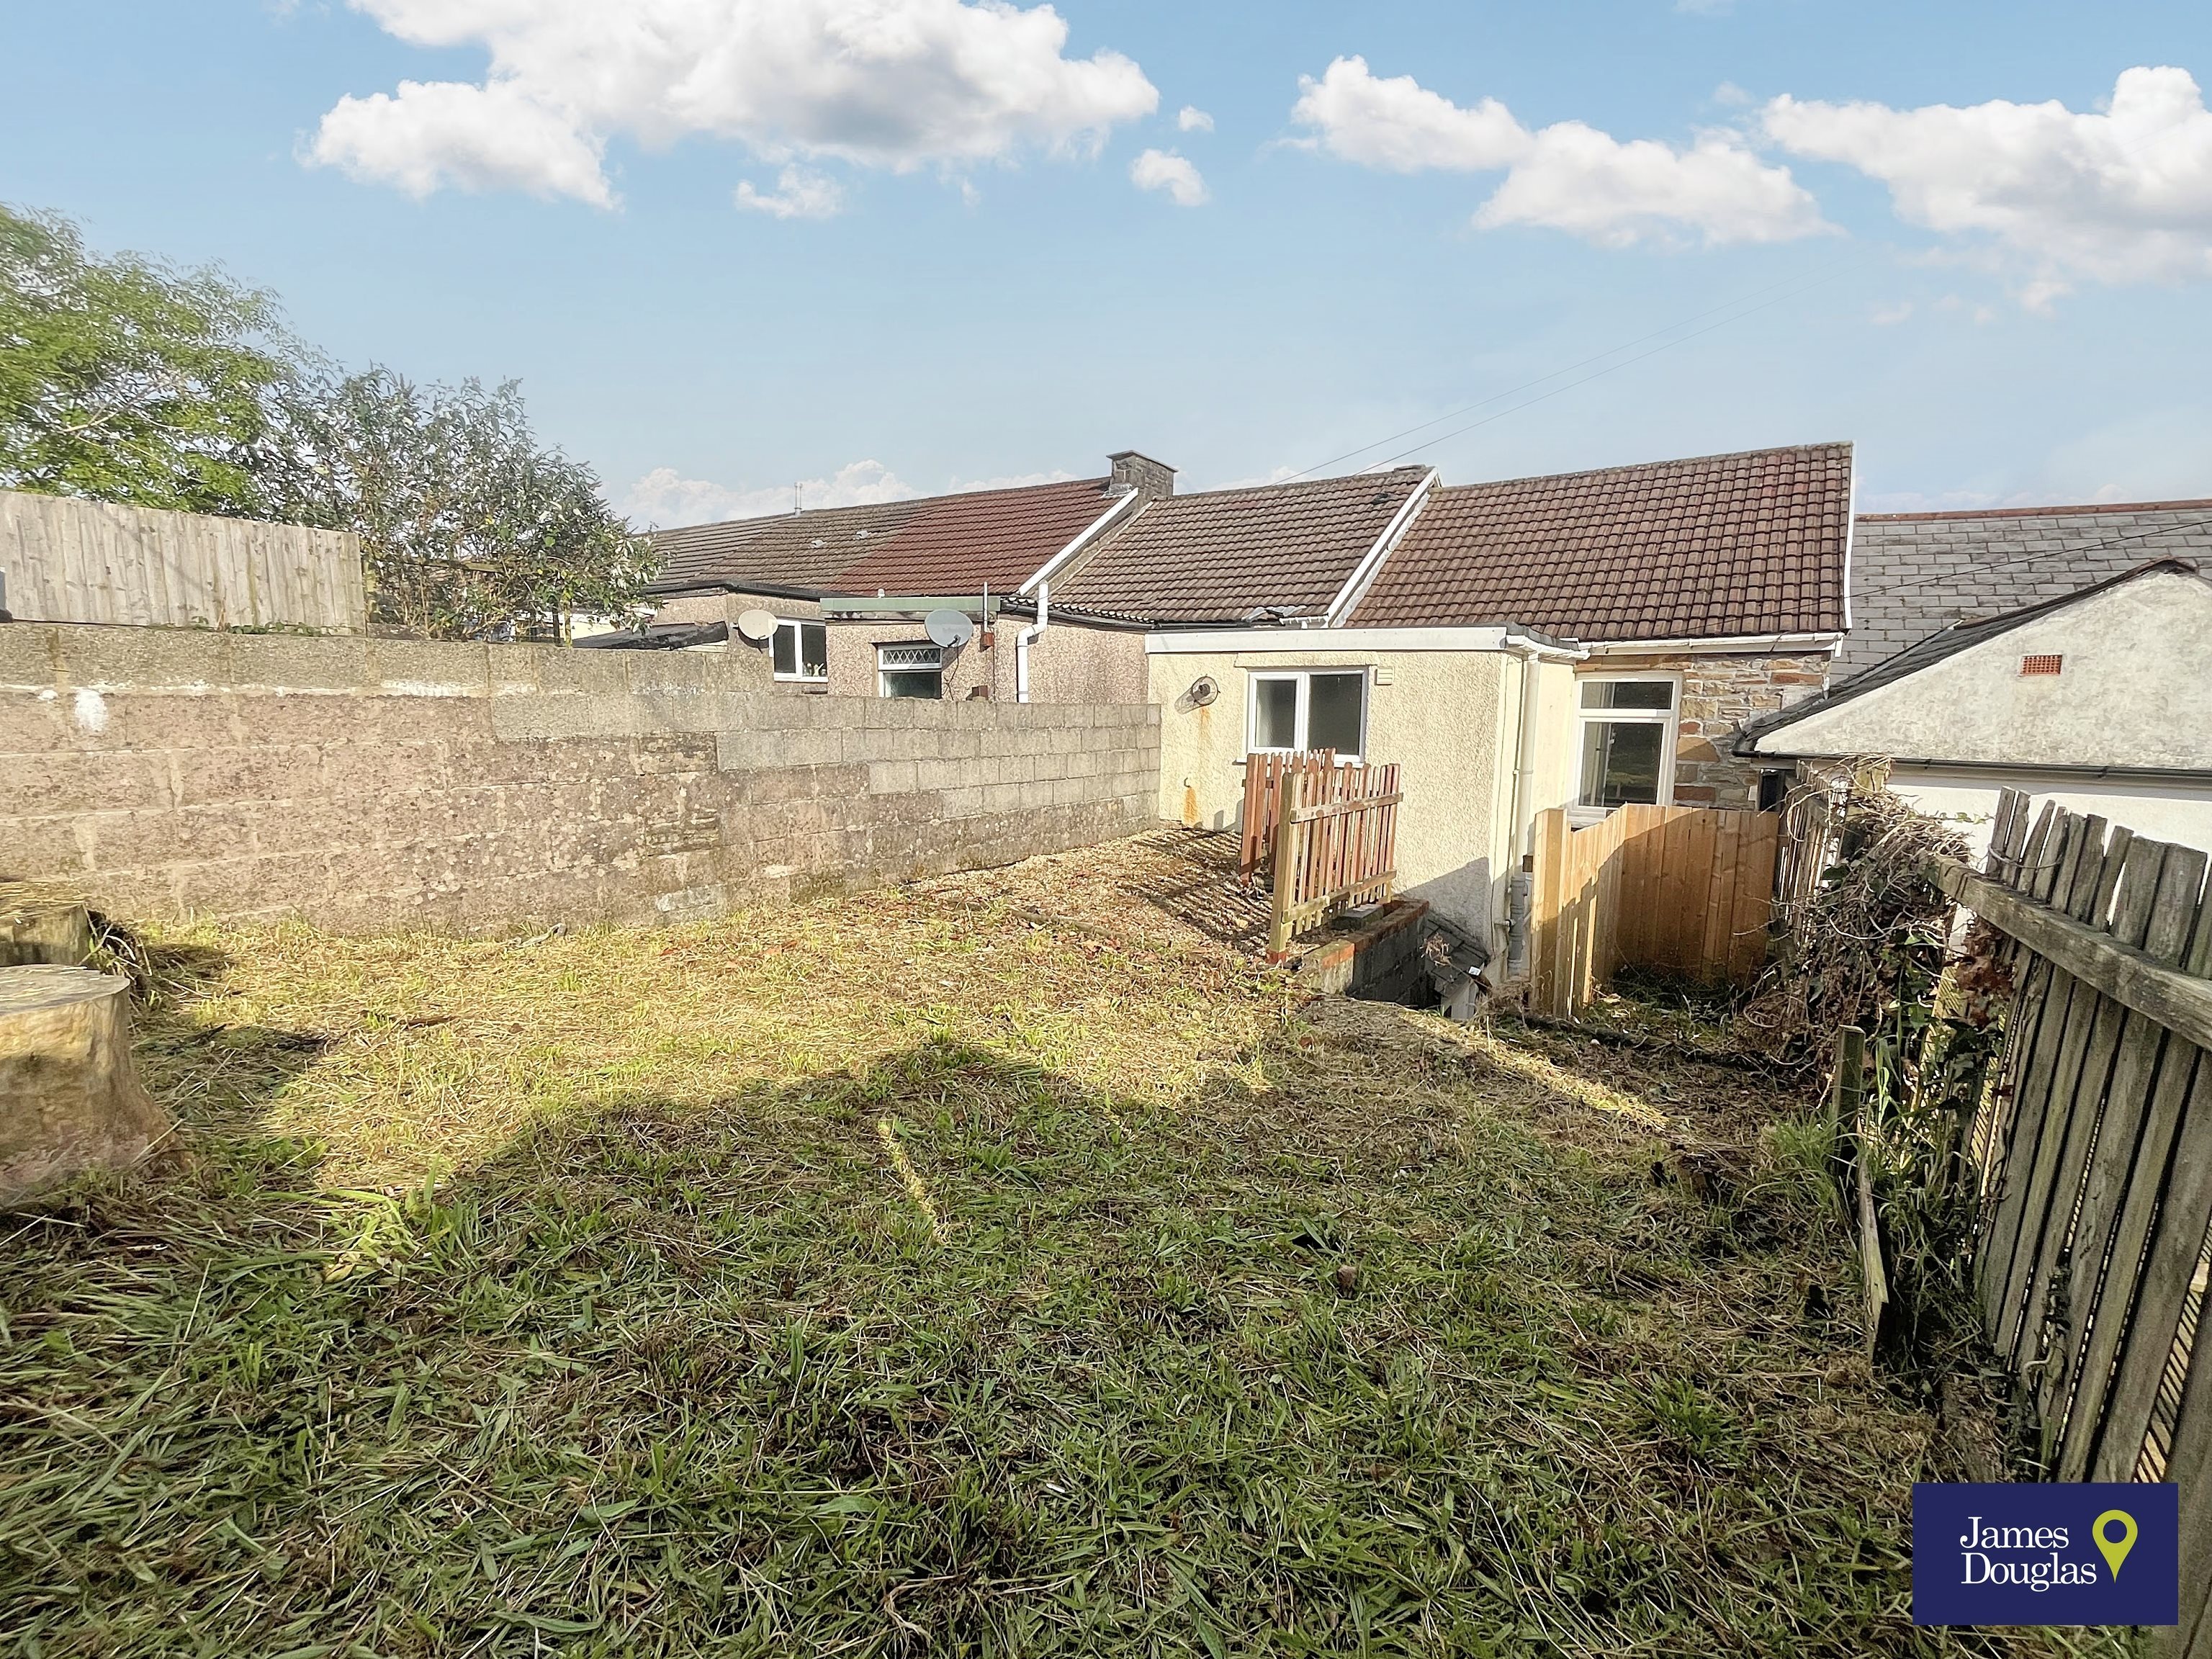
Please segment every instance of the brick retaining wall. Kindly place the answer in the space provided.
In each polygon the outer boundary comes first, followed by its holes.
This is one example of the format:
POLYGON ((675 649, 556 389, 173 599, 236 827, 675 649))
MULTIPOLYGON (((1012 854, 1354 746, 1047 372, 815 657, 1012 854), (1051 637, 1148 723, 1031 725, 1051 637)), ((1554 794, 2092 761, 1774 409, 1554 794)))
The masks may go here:
POLYGON ((750 664, 723 656, 237 635, 185 629, 0 625, 0 875, 64 881, 119 915, 300 916, 343 932, 427 926, 466 931, 697 916, 833 887, 1000 863, 1134 832, 1152 822, 1158 791, 1158 714, 1149 708, 777 696, 750 664))

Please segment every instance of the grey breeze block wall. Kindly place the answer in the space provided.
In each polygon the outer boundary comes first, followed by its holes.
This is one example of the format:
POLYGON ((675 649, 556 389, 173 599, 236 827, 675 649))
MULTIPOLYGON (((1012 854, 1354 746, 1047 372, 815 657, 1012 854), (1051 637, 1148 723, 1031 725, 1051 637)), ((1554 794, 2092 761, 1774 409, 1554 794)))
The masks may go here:
POLYGON ((118 915, 300 916, 339 932, 421 927, 485 932, 563 921, 681 920, 842 885, 1010 861, 1131 833, 1153 822, 1158 763, 1158 714, 1147 706, 1016 705, 775 696, 750 663, 719 654, 612 652, 59 625, 0 624, 0 876, 64 880, 118 915))

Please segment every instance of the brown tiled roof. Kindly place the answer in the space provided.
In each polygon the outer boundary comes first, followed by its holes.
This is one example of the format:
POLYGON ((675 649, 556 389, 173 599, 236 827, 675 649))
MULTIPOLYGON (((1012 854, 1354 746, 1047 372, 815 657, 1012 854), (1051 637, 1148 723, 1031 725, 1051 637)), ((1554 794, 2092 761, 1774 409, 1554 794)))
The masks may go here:
POLYGON ((1240 622, 1258 607, 1295 607, 1298 615, 1319 615, 1324 611, 1427 472, 1413 466, 1382 473, 1167 497, 1152 501, 1053 589, 1053 602, 1079 611, 1167 623, 1240 622))
POLYGON ((1111 507, 1104 478, 1091 478, 658 531, 652 537, 663 561, 661 587, 690 583, 756 584, 842 594, 973 592, 988 582, 995 592, 1012 592, 1111 507))
POLYGON ((1589 642, 1835 631, 1842 629, 1851 485, 1851 446, 1832 442, 1437 489, 1425 504, 1350 619, 1352 626, 1481 625, 1510 623, 1589 642))
POLYGON ((912 517, 920 502, 900 501, 654 531, 651 538, 663 562, 659 584, 669 587, 684 582, 747 584, 835 592, 839 572, 872 551, 872 543, 893 534, 912 517))
POLYGON ((1103 477, 1017 488, 957 494, 913 502, 911 514, 896 533, 871 544, 865 556, 843 568, 836 580, 846 592, 864 595, 874 592, 950 594, 977 592, 987 583, 995 592, 1006 593, 1026 580, 1115 504, 1103 477))

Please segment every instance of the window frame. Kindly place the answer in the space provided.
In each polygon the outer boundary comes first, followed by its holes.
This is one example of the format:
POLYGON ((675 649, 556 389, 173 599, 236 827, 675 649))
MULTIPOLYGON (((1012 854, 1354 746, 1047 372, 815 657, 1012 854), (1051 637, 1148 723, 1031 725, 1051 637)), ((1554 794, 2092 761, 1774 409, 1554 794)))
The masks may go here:
POLYGON ((1605 816, 1615 809, 1584 801, 1585 781, 1582 775, 1589 724, 1656 725, 1662 728, 1656 804, 1662 806, 1674 805, 1683 682, 1680 671, 1621 670, 1580 673, 1575 675, 1572 810, 1577 813, 1605 816), (1669 702, 1664 709, 1585 708, 1582 692, 1586 685, 1621 683, 1665 683, 1669 688, 1669 702))
POLYGON ((780 683, 802 684, 826 684, 829 679, 827 625, 826 620, 799 617, 778 617, 775 634, 779 636, 787 629, 794 634, 793 659, 799 665, 799 672, 787 673, 775 667, 777 638, 770 639, 770 659, 773 680, 780 683), (809 628, 821 629, 823 635, 823 670, 818 675, 805 672, 805 630, 809 628))
POLYGON ((1249 669, 1246 703, 1245 755, 1299 752, 1308 747, 1312 679, 1317 676, 1357 677, 1361 683, 1359 747, 1356 752, 1335 751, 1340 763, 1364 764, 1370 739, 1371 694, 1374 684, 1372 665, 1348 665, 1293 669, 1249 669), (1296 684, 1293 723, 1294 744, 1289 748, 1260 744, 1256 740, 1261 683, 1288 680, 1296 684))
MULTIPOLYGON (((878 696, 882 699, 895 699, 895 695, 889 688, 889 676, 893 673, 909 674, 933 672, 938 676, 938 693, 935 700, 944 700, 945 649, 929 641, 908 641, 881 642, 876 644, 878 696), (892 652, 933 653, 935 660, 926 662, 919 660, 886 664, 885 653, 892 652)), ((931 700, 925 698, 911 698, 903 700, 931 700)))

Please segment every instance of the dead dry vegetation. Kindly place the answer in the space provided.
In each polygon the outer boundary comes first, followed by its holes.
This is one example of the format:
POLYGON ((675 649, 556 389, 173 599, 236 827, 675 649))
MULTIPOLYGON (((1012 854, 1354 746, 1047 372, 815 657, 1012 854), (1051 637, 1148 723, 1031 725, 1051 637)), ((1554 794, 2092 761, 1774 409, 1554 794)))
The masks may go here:
POLYGON ((658 933, 599 932, 501 943, 198 929, 152 940, 142 1064, 190 1129, 188 1157, 145 1178, 77 1191, 9 1224, 0 1250, 0 1638, 25 1655, 1791 1654, 2114 1651, 2086 1637, 1915 1633, 1907 1613, 1910 1482, 1948 1474, 1929 1419, 1856 1359, 1849 1258, 1820 1188, 1823 1151, 1750 1073, 1542 1032, 1491 1035, 1377 1005, 1299 1001, 1191 921, 1239 914, 1190 844, 1167 835, 1000 872, 658 933))

